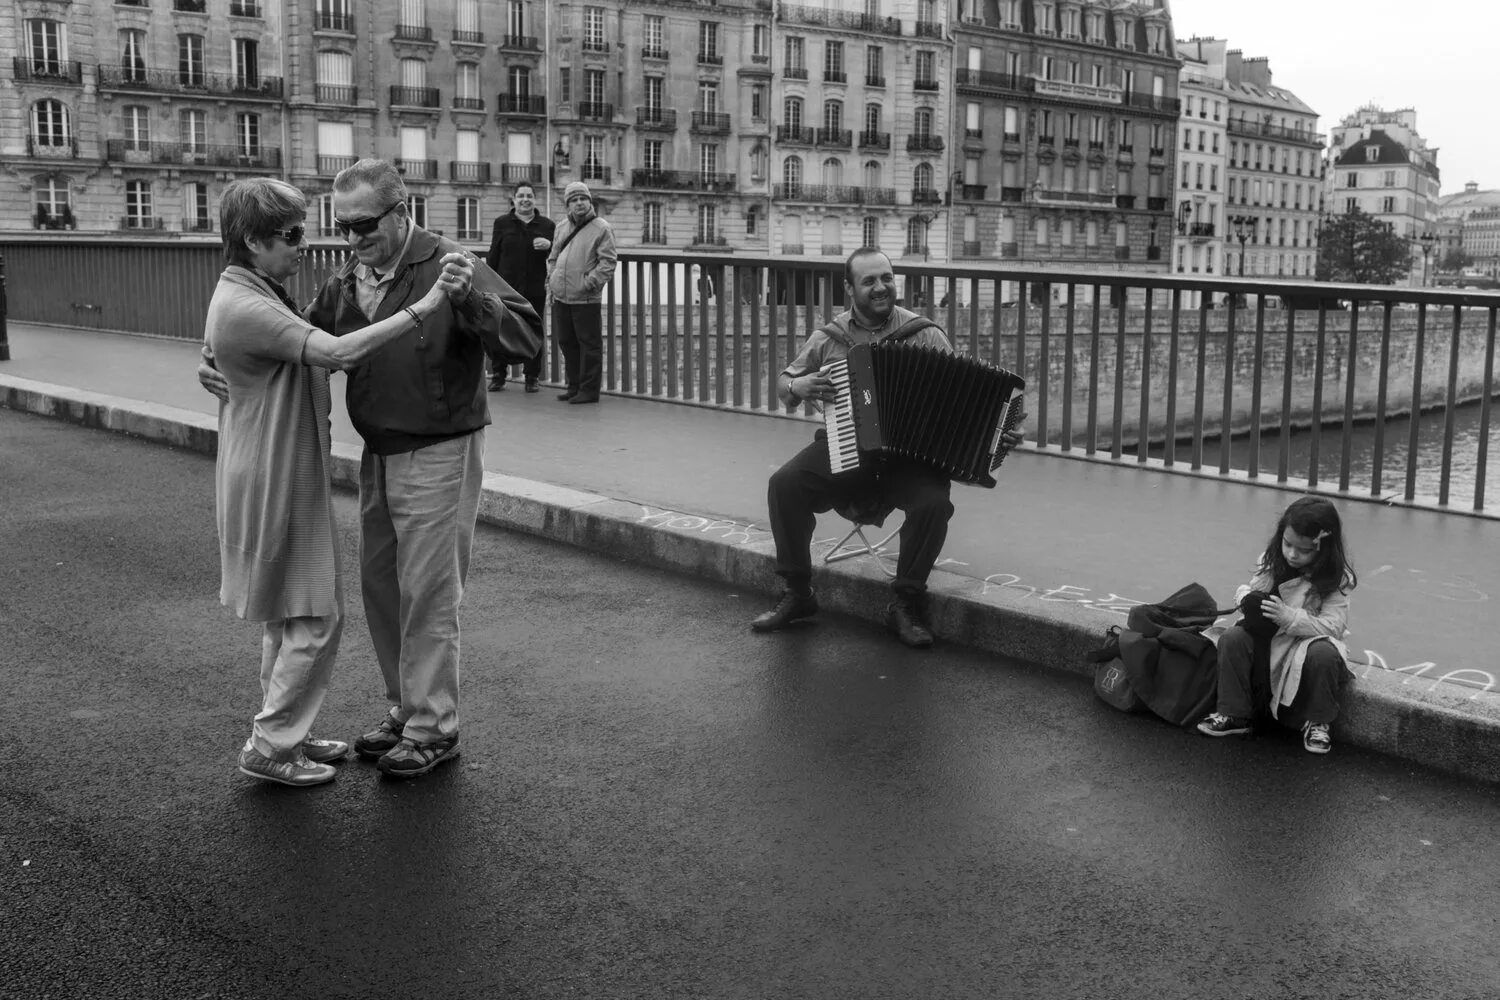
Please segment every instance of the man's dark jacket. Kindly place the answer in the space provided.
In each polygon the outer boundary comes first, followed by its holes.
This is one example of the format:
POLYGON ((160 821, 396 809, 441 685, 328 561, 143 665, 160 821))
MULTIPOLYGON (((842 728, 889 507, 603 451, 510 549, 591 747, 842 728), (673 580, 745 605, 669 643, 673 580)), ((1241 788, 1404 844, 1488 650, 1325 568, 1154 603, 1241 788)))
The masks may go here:
POLYGON ((547 261, 550 250, 535 250, 532 240, 542 236, 550 241, 554 238, 556 227, 554 222, 540 213, 535 213, 530 222, 523 221, 512 211, 497 218, 494 223, 491 243, 486 259, 487 265, 536 306, 545 301, 546 293, 547 261))
MULTIPOLYGON (((506 324, 525 324, 534 339, 540 337, 541 319, 526 299, 486 266, 476 266, 469 296, 456 308, 445 298, 438 309, 348 373, 347 404, 352 423, 372 452, 382 455, 398 454, 467 434, 490 423, 484 379, 485 347, 500 351, 499 332, 506 324)), ((464 251, 458 244, 417 227, 374 316, 366 316, 357 304, 354 256, 326 280, 306 314, 311 324, 337 336, 368 326, 419 302, 436 281, 447 253, 464 251)))

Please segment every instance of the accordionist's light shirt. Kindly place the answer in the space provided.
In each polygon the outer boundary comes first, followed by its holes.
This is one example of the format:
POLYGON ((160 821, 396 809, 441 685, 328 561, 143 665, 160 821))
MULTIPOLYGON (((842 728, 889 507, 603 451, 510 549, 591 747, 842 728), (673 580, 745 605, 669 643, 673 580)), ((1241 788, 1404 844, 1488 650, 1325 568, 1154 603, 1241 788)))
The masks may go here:
MULTIPOLYGON (((895 305, 884 324, 877 329, 867 328, 855 321, 850 309, 836 315, 827 325, 843 335, 841 339, 819 329, 808 337, 799 353, 782 372, 793 379, 819 370, 831 363, 847 357, 850 345, 876 342, 889 337, 909 321, 918 317, 917 313, 895 305)), ((932 347, 949 353, 953 350, 950 342, 939 326, 928 326, 901 341, 915 346, 932 347)))

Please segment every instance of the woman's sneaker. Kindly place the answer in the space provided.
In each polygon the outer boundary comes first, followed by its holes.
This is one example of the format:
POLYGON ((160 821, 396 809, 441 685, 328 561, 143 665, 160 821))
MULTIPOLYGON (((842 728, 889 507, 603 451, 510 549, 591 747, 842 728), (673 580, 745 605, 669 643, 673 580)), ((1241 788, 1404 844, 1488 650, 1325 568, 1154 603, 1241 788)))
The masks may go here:
POLYGON ((312 762, 301 754, 289 761, 274 761, 261 754, 250 745, 246 745, 239 755, 238 770, 246 775, 262 780, 295 787, 318 785, 333 780, 337 770, 330 765, 312 762))
POLYGON ((1327 754, 1331 749, 1331 739, 1329 723, 1305 723, 1303 730, 1303 746, 1306 751, 1316 754, 1327 754))
POLYGON ((1208 736, 1221 737, 1252 734, 1253 728, 1251 720, 1231 716, 1220 713, 1213 713, 1197 724, 1197 731, 1208 736))
POLYGON ((374 729, 359 736, 354 742, 354 749, 361 758, 370 759, 377 759, 392 750, 400 741, 405 724, 397 721, 388 712, 374 729))

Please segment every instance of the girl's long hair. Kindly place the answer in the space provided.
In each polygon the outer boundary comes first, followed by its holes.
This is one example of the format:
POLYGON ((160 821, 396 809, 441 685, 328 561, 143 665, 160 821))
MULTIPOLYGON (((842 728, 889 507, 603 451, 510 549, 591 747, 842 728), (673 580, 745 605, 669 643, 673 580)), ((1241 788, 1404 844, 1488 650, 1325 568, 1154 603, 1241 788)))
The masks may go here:
POLYGON ((1299 535, 1318 540, 1318 553, 1309 567, 1300 572, 1308 577, 1320 595, 1326 596, 1337 589, 1347 593, 1357 587, 1357 577, 1348 555, 1337 508, 1329 501, 1311 496, 1300 498, 1288 506, 1281 516, 1263 555, 1263 564, 1270 572, 1274 580, 1279 581, 1299 575, 1286 561, 1282 553, 1282 538, 1288 526, 1299 535))

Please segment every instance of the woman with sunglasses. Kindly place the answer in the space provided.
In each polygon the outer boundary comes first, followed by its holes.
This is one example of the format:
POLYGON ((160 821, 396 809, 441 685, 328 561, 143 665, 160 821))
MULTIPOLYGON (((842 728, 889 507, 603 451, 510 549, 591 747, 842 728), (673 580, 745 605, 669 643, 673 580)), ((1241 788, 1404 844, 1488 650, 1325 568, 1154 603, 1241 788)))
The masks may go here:
POLYGON ((336 338, 306 322, 281 284, 301 269, 306 204, 297 188, 274 178, 253 178, 229 184, 221 199, 221 233, 227 264, 209 305, 204 338, 229 389, 220 407, 216 486, 217 522, 221 555, 221 601, 243 619, 263 622, 260 677, 263 701, 239 758, 239 771, 259 779, 294 786, 317 785, 335 777, 330 763, 348 753, 346 741, 313 739, 309 732, 324 698, 341 636, 343 591, 330 489, 329 370, 354 367, 439 308, 446 294, 440 278, 420 301, 382 321, 336 338))

